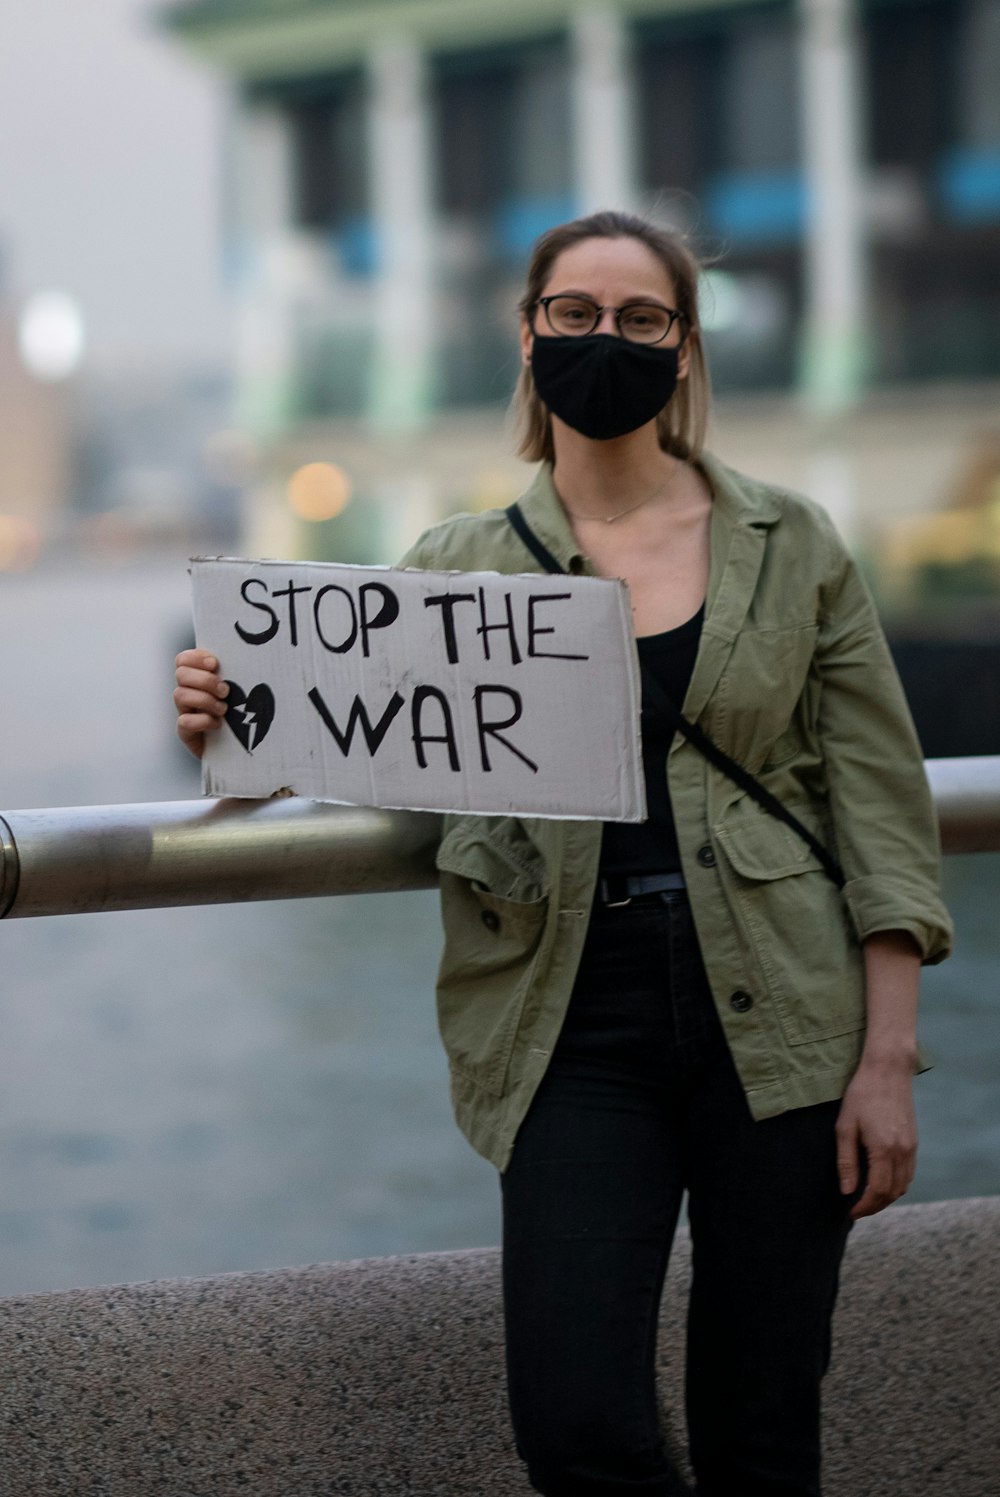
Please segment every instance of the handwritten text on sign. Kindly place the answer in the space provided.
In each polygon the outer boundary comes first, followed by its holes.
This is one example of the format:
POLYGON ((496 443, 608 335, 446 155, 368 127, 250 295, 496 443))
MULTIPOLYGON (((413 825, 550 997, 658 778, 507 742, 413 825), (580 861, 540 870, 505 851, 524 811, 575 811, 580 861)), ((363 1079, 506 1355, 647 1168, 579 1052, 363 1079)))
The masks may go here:
POLYGON ((313 563, 195 560, 191 568, 197 643, 216 654, 230 688, 225 725, 207 741, 202 782, 208 794, 263 797, 283 788, 318 799, 370 806, 637 821, 645 816, 639 735, 639 689, 627 591, 622 583, 591 578, 429 572, 313 563))

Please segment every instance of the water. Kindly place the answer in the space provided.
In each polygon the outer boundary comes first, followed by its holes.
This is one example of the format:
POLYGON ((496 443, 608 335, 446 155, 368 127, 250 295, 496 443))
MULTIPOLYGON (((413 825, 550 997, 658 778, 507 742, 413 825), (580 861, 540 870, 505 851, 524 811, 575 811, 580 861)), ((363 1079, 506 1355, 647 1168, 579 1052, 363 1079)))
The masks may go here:
MULTIPOLYGON (((494 1243, 498 1237, 498 1193, 493 1170, 470 1150, 451 1122, 445 1067, 434 1024, 432 988, 440 936, 435 895, 418 893, 6 922, 0 935, 0 1294, 494 1243)), ((192 798, 198 794, 197 770, 172 740, 172 658, 184 641, 188 608, 185 564, 181 558, 119 566, 57 566, 0 581, 0 808, 192 798)), ((959 926, 957 957, 925 974, 923 1035, 938 1064, 917 1086, 922 1135, 920 1174, 909 1199, 923 1200, 1000 1190, 1000 1031, 996 1022, 1000 854, 949 860, 945 887, 959 926)))

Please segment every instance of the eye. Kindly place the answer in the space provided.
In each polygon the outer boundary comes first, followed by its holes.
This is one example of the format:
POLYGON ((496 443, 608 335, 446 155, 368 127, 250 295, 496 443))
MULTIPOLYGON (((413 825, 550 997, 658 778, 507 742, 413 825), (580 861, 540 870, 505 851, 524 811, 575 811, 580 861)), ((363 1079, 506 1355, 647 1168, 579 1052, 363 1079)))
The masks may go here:
POLYGON ((574 333, 585 334, 593 327, 599 314, 597 306, 583 298, 559 295, 549 300, 546 306, 547 319, 553 330, 558 333, 574 333))
POLYGON ((666 320, 665 316, 649 308, 641 307, 627 308, 623 313, 623 319, 633 326, 646 328, 656 326, 662 326, 666 320))
POLYGON ((652 305, 636 305, 623 309, 621 316, 621 327, 625 336, 648 341, 657 341, 665 335, 671 326, 672 314, 665 309, 652 305))

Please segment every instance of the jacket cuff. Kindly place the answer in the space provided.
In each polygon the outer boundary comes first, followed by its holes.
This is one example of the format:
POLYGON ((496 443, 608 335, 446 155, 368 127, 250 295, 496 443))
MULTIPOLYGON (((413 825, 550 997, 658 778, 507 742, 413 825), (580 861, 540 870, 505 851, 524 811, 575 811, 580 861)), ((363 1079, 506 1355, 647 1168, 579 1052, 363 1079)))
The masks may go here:
POLYGON ((898 929, 908 932, 918 944, 923 965, 934 965, 944 960, 951 953, 953 928, 950 917, 940 897, 922 884, 918 886, 903 876, 876 874, 851 879, 844 885, 843 896, 859 943, 878 931, 898 929))

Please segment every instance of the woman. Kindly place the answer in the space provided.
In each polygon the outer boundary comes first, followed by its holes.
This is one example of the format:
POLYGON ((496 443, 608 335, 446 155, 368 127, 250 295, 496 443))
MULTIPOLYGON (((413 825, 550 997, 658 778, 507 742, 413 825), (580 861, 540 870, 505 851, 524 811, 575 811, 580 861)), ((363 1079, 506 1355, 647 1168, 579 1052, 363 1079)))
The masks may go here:
MULTIPOLYGON (((919 965, 947 955, 951 928, 937 891, 937 835, 921 755, 870 599, 826 515, 808 501, 744 477, 701 450, 709 390, 697 324, 697 266, 679 239, 631 216, 605 212, 551 230, 537 243, 521 308, 523 455, 542 464, 520 507, 520 530, 503 511, 455 518, 425 534, 404 564, 430 568, 526 572, 541 566, 627 579, 644 678, 643 745, 650 818, 641 826, 466 816, 447 818, 438 856, 446 940, 437 994, 457 1116, 470 1141, 502 1170, 509 1396, 517 1442, 534 1489, 554 1497, 678 1491, 657 1425, 653 1367, 658 1304, 682 1196, 686 1190, 694 1251, 687 1368, 689 1447, 700 1497, 809 1497, 819 1493, 819 1397, 841 1257, 851 1223, 903 1195, 914 1172, 915 1128, 911 1094, 919 965), (675 725, 664 694, 803 823, 812 844, 769 812, 675 725), (843 889, 827 875, 840 861, 843 889)), ((192 650, 178 656, 178 733, 195 754, 222 718, 225 692, 213 658, 192 650)))

